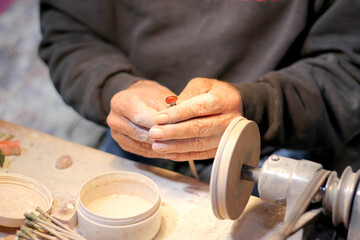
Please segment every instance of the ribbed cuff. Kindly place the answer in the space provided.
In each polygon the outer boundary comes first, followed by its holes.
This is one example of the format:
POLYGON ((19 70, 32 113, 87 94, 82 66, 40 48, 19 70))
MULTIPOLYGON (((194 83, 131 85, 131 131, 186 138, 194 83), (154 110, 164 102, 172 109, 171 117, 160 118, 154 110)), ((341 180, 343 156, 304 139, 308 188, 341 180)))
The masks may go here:
POLYGON ((264 82, 255 82, 251 83, 247 83, 235 84, 234 86, 239 90, 242 97, 243 105, 244 115, 247 119, 255 121, 259 126, 263 122, 265 115, 267 119, 267 109, 269 102, 269 85, 264 82))

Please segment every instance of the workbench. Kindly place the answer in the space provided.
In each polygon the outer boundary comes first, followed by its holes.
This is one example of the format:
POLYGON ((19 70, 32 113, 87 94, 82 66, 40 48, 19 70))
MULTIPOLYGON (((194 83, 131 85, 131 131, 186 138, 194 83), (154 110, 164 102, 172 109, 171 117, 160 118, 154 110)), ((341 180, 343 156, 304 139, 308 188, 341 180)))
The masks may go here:
MULTIPOLYGON (((213 215, 208 184, 175 172, 139 163, 81 145, 60 139, 47 134, 0 120, 0 132, 8 135, 12 134, 17 140, 21 140, 22 154, 17 156, 6 156, 4 166, 0 169, 0 173, 16 173, 31 177, 39 181, 49 189, 55 199, 67 197, 75 200, 82 185, 90 179, 100 174, 113 171, 129 171, 138 173, 146 176, 153 180, 159 187, 162 201, 162 218, 161 227, 155 239, 249 239, 261 239, 267 236, 275 226, 283 221, 285 208, 279 205, 263 201, 258 198, 251 196, 246 208, 241 217, 235 221, 218 219, 213 215), (64 155, 69 155, 74 161, 73 165, 66 169, 59 169, 55 167, 56 160, 64 155)), ((15 233, 16 229, 0 227, 0 239, 15 233)))

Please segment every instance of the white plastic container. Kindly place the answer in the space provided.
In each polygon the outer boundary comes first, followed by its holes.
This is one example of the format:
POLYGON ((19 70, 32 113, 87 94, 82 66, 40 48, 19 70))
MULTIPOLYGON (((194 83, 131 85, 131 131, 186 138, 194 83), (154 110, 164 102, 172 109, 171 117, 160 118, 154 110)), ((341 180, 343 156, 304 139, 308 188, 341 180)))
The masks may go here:
POLYGON ((111 240, 120 239, 124 240, 135 239, 152 239, 158 233, 161 223, 161 213, 160 208, 161 204, 161 200, 158 187, 151 179, 140 174, 130 172, 121 171, 117 172, 112 172, 101 175, 94 178, 85 183, 81 188, 77 202, 78 212, 78 226, 81 234, 88 240, 111 240))
POLYGON ((19 227, 24 224, 25 221, 24 212, 35 212, 35 207, 40 207, 44 211, 49 212, 53 202, 53 198, 51 192, 46 187, 36 180, 32 178, 23 175, 11 173, 0 173, 0 225, 8 227, 19 227))

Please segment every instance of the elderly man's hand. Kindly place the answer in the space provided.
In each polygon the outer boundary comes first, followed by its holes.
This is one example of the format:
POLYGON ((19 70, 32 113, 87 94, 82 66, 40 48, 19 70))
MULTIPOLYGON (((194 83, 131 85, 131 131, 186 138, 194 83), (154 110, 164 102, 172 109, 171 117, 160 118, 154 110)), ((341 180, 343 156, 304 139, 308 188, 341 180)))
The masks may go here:
POLYGON ((152 145, 152 149, 157 153, 175 154, 174 158, 170 155, 169 159, 176 161, 181 161, 207 159, 214 157, 222 135, 226 128, 234 118, 243 115, 243 109, 241 96, 238 90, 228 83, 212 79, 196 78, 191 80, 183 91, 179 96, 179 100, 177 105, 163 110, 156 114, 155 121, 158 125, 154 126, 150 129, 150 137, 156 140, 152 145))
POLYGON ((140 155, 151 158, 170 158, 175 156, 173 154, 154 152, 152 149, 152 145, 153 140, 149 138, 149 129, 155 125, 154 119, 159 111, 168 107, 164 101, 164 98, 170 95, 174 95, 174 93, 167 88, 153 81, 147 80, 142 80, 131 85, 128 89, 121 91, 114 95, 111 101, 111 111, 107 118, 107 123, 110 127, 112 136, 122 149, 140 155))

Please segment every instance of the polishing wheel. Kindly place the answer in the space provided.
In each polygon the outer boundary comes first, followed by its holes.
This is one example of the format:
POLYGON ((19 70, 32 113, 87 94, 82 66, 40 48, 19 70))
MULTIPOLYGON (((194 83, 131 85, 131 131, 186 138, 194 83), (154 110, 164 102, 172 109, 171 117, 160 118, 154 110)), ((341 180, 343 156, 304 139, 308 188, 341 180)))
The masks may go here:
POLYGON ((360 169, 354 173, 350 166, 346 168, 339 179, 336 172, 331 172, 323 169, 321 164, 305 160, 298 160, 272 155, 264 163, 262 168, 258 168, 260 153, 260 136, 257 124, 242 117, 237 117, 229 124, 222 137, 215 157, 211 176, 210 189, 213 214, 220 219, 238 219, 245 209, 255 182, 259 185, 260 199, 286 204, 286 211, 284 223, 280 229, 275 232, 271 239, 284 239, 299 228, 296 224, 313 199, 316 203, 321 201, 324 212, 332 212, 332 219, 335 226, 342 222, 348 230, 348 240, 359 239, 360 232, 359 228, 360 216, 360 169), (325 187, 321 187, 326 182, 325 187))
POLYGON ((222 137, 215 157, 211 176, 210 187, 212 207, 215 216, 220 219, 230 219, 235 220, 240 216, 245 208, 250 196, 255 183, 241 178, 241 172, 243 165, 257 168, 260 155, 260 134, 256 123, 239 116, 231 122, 224 133, 222 137))

